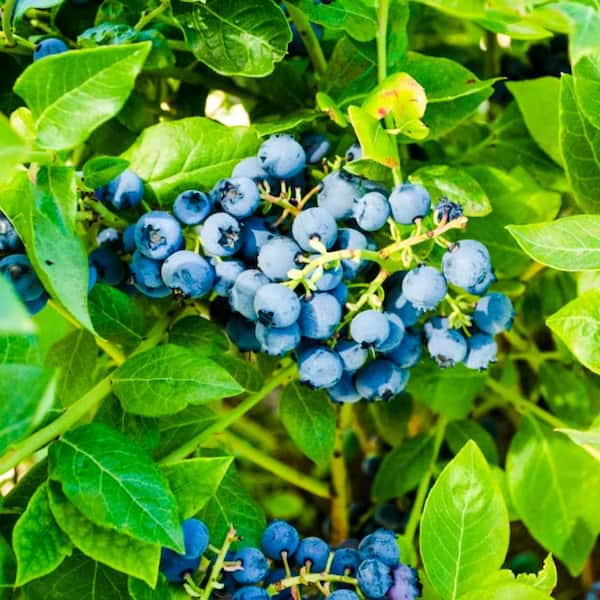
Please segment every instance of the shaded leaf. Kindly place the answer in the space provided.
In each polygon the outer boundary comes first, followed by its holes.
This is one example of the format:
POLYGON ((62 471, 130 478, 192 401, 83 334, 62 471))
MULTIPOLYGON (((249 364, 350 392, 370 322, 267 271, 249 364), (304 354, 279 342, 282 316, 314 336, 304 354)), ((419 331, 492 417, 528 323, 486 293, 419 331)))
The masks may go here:
POLYGON ((98 156, 87 161, 83 168, 83 179, 86 186, 91 189, 95 189, 105 185, 122 173, 129 165, 128 161, 120 157, 98 156))
POLYGON ((457 454, 468 441, 472 440, 476 443, 486 459, 490 464, 497 465, 499 462, 499 455, 497 446, 491 434, 475 421, 469 420, 461 420, 449 423, 446 429, 445 438, 452 451, 457 454))

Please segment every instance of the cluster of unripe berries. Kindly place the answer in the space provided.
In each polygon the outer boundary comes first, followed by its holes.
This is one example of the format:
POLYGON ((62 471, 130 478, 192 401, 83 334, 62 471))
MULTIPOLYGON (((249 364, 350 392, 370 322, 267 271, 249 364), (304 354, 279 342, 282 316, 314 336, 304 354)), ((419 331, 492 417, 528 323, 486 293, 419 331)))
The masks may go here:
MULTIPOLYGON (((287 522, 278 520, 271 523, 262 534, 261 549, 252 547, 228 551, 223 562, 216 586, 235 600, 287 600, 292 597, 292 589, 310 587, 315 590, 317 583, 328 592, 328 598, 335 600, 359 600, 358 589, 367 599, 412 600, 421 596, 421 588, 417 572, 401 562, 394 532, 381 529, 358 540, 348 540, 334 550, 320 537, 300 538, 297 530, 287 522)), ((203 568, 202 558, 209 546, 209 533, 203 522, 196 519, 187 519, 182 525, 186 552, 182 556, 169 549, 162 549, 160 569, 170 583, 184 582, 189 577, 203 585, 202 577, 214 579, 215 559, 203 568)))

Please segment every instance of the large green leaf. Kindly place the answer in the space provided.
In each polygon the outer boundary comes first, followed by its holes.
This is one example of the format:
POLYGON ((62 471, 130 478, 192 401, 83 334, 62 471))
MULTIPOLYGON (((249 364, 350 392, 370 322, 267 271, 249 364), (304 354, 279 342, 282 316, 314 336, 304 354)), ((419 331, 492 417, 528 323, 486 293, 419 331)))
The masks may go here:
POLYGON ((0 277, 0 333, 4 336, 10 334, 30 334, 36 332, 36 327, 26 308, 18 297, 14 288, 5 277, 0 277))
POLYGON ((587 292, 566 305, 547 319, 547 326, 561 338, 581 363, 595 373, 600 374, 600 337, 600 289, 595 289, 587 292))
POLYGON ((67 497, 87 518, 97 525, 115 529, 138 540, 152 544, 160 544, 181 552, 184 546, 176 502, 163 476, 148 456, 122 434, 103 425, 92 423, 67 432, 49 448, 50 478, 60 482, 67 497))
POLYGON ((457 454, 460 450, 469 440, 473 440, 477 444, 489 464, 498 465, 499 461, 499 455, 497 446, 491 434, 474 420, 466 419, 459 421, 454 421, 448 424, 445 435, 445 439, 452 451, 457 454))
POLYGON ((10 600, 13 596, 11 587, 14 585, 16 568, 15 558, 10 545, 2 535, 0 535, 0 600, 10 600))
POLYGON ((522 249, 536 261, 556 269, 570 271, 600 270, 600 215, 576 215, 550 222, 526 225, 511 225, 507 227, 522 249))
POLYGON ((40 345, 37 337, 33 335, 0 335, 0 364, 13 363, 36 365, 41 365, 41 358, 40 345))
POLYGON ((287 50, 287 45, 291 39, 291 32, 284 14, 274 2, 261 0, 171 0, 172 12, 183 32, 188 46, 197 58, 222 75, 242 75, 252 77, 261 77, 269 74, 273 71, 275 63, 283 59, 287 50))
POLYGON ((576 444, 580 446, 598 461, 600 461, 600 424, 599 424, 586 431, 582 431, 573 429, 557 429, 557 431, 566 435, 576 444))
POLYGON ((477 445, 470 440, 443 471, 430 492, 425 505, 420 529, 420 546, 425 570, 436 591, 449 600, 454 600, 473 588, 489 574, 502 565, 508 548, 509 534, 509 523, 507 511, 503 498, 489 467, 477 445))
POLYGON ((12 128, 9 121, 4 115, 0 113, 0 183, 3 183, 13 175, 15 167, 25 160, 27 153, 27 147, 24 141, 12 128))
POLYGON ((550 428, 531 417, 526 417, 512 441, 507 457, 507 475, 512 498, 517 512, 535 539, 564 562, 573 575, 580 573, 600 531, 600 516, 597 509, 600 498, 600 464, 562 434, 553 432, 550 428))
POLYGON ((192 404, 202 404, 239 394, 244 390, 227 371, 216 362, 206 357, 199 356, 192 351, 174 345, 166 344, 152 349, 132 357, 113 374, 113 390, 120 400, 125 411, 145 416, 159 416, 173 414, 192 404))
POLYGON ((237 127, 227 127, 209 119, 201 117, 193 117, 177 121, 162 123, 146 129, 128 153, 131 158, 131 169, 145 180, 162 204, 169 204, 179 192, 196 187, 207 189, 213 186, 221 178, 230 176, 234 167, 241 158, 255 154, 260 142, 256 132, 251 128, 237 127))
POLYGON ((15 21, 23 17, 28 10, 34 8, 42 9, 47 8, 51 8, 60 5, 65 0, 19 0, 16 4, 14 10, 13 17, 15 21))
POLYGON ((528 129, 534 139, 542 149, 554 160, 560 164, 562 160, 560 154, 558 142, 559 136, 559 109, 560 79, 553 77, 543 77, 535 79, 522 81, 515 81, 507 83, 508 88, 515 98, 528 129), (543 97, 543 102, 539 101, 543 97))
POLYGON ((45 482, 36 491, 29 502, 25 511, 18 519, 13 532, 13 545, 18 564, 17 572, 16 585, 21 586, 34 579, 42 577, 57 568, 72 551, 72 545, 68 537, 61 529, 57 523, 51 511, 48 496, 48 486, 45 482))
POLYGON ((26 102, 34 115, 38 132, 38 144, 56 150, 72 148, 85 141, 94 130, 119 112, 132 90, 137 76, 140 72, 152 45, 146 42, 141 44, 95 48, 69 52, 49 57, 43 62, 35 62, 24 71, 15 84, 14 89, 26 102))
MULTIPOLYGON (((588 56, 581 56, 574 66, 573 70, 575 91, 581 111, 585 117, 596 128, 600 128, 600 118, 599 114, 600 104, 600 53, 596 52, 588 56)), ((600 15, 595 18, 600 22, 600 15)))
POLYGON ((101 156, 97 156, 86 162, 83 168, 83 175, 85 186, 91 189, 95 189, 108 183, 115 178, 127 168, 129 164, 127 160, 117 157, 101 156))
POLYGON ((54 518, 62 530, 68 537, 74 546, 91 558, 117 570, 139 578, 154 587, 157 581, 160 556, 160 546, 144 543, 110 529, 96 525, 88 519, 66 498, 57 482, 49 482, 48 491, 49 504, 54 518))
POLYGON ((174 324, 169 333, 169 342, 176 345, 192 350, 196 353, 207 357, 223 354, 229 350, 229 341, 223 327, 205 318, 197 316, 189 316, 179 320, 174 324))
POLYGON ((293 382, 286 386, 282 392, 280 404, 280 417, 291 438, 302 452, 318 465, 326 465, 330 461, 335 441, 336 418, 335 411, 326 394, 321 391, 315 391, 298 383, 293 382))
POLYGON ((575 95, 572 77, 564 74, 561 79, 560 100, 560 125, 559 134, 560 150, 567 175, 576 200, 583 210, 590 212, 597 212, 600 208, 600 130, 592 125, 582 113, 578 100, 575 95))

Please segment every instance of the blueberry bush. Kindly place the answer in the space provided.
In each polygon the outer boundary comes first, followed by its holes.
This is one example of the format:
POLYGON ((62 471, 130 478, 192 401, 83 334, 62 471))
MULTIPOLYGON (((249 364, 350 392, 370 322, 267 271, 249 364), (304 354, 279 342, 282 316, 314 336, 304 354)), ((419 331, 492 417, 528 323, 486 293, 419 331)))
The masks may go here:
POLYGON ((600 4, 589 0, 3 0, 0 38, 0 599, 87 600, 330 598, 334 600, 524 600, 600 598, 600 348, 600 4))

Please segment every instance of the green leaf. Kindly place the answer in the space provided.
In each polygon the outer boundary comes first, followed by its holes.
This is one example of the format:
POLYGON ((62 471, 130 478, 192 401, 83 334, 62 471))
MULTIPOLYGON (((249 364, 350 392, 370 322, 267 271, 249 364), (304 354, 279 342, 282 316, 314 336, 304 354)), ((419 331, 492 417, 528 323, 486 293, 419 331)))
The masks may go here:
POLYGON ((16 523, 13 534, 13 544, 18 566, 17 570, 16 585, 21 586, 32 580, 43 576, 55 570, 72 551, 72 545, 68 537, 61 529, 57 523, 51 511, 48 496, 48 486, 45 482, 34 493, 25 510, 16 523))
POLYGON ((475 421, 466 419, 449 423, 446 429, 445 438, 452 452, 457 454, 460 450, 469 440, 473 440, 478 446, 489 464, 499 465, 499 455, 497 446, 491 434, 475 421))
POLYGON ((573 576, 580 573, 600 531, 600 517, 597 508, 600 498, 600 464, 560 433, 556 433, 532 417, 526 417, 512 440, 507 457, 506 466, 509 486, 516 510, 533 537, 548 550, 563 561, 573 576))
POLYGON ((242 388, 248 391, 257 391, 261 389, 264 384, 264 379, 255 366, 246 360, 241 359, 230 355, 214 353, 212 356, 213 360, 223 367, 242 388))
POLYGON ((191 517, 198 513, 217 492, 233 462, 233 457, 200 457, 168 464, 162 470, 177 501, 181 518, 186 519, 191 517))
POLYGON ((585 293, 569 303, 548 318, 546 322, 549 328, 562 340, 581 363, 595 373, 600 374, 600 354, 597 350, 600 346, 600 290, 596 289, 585 293))
POLYGON ((445 416, 450 419, 464 419, 470 411, 476 397, 485 385, 485 374, 470 370, 462 365, 446 369, 440 369, 434 365, 422 363, 411 371, 411 377, 407 386, 407 392, 413 395, 415 399, 425 404, 436 412, 445 416))
POLYGON ((418 183, 425 186, 436 201, 443 196, 454 202, 458 202, 463 205, 465 215, 469 217, 481 217, 490 213, 492 209, 488 196, 476 180, 463 169, 441 165, 432 165, 420 168, 413 172, 409 178, 411 182, 418 183))
POLYGON ((29 600, 70 600, 77 598, 81 600, 129 600, 127 589, 127 576, 88 558, 79 552, 75 552, 71 557, 66 559, 57 570, 45 576, 30 583, 24 587, 25 597, 29 600))
POLYGON ((581 447, 598 461, 600 461, 600 426, 596 426, 587 431, 583 431, 572 429, 557 429, 556 431, 566 435, 576 444, 581 447))
POLYGON ((158 124, 145 130, 128 153, 131 159, 131 169, 143 179, 154 193, 161 204, 168 205, 179 192, 192 188, 210 189, 219 179, 230 176, 234 167, 241 158, 254 155, 258 149, 260 141, 254 129, 242 127, 227 127, 209 119, 198 117, 192 117, 186 119, 158 124), (215 140, 219 140, 219 144, 214 144, 215 140), (169 153, 163 152, 168 147, 169 153))
POLYGON ((348 125, 348 121, 344 113, 335 101, 327 94, 323 92, 318 92, 316 95, 316 105, 321 111, 326 113, 329 118, 336 124, 344 128, 348 125))
POLYGON ((559 137, 560 149, 567 176, 577 202, 582 209, 587 212, 597 212, 600 208, 600 130, 592 125, 584 116, 574 92, 573 80, 571 76, 563 74, 561 78, 560 99, 560 120, 559 137))
POLYGON ((14 288, 5 277, 0 277, 0 332, 3 336, 11 334, 30 334, 36 332, 36 327, 27 310, 19 298, 14 288))
POLYGON ((21 19, 29 9, 35 8, 40 9, 50 8, 61 5, 64 0, 19 0, 16 4, 14 10, 13 17, 15 21, 21 19))
POLYGON ((11 219, 19 235, 23 239, 29 258, 46 290, 58 301, 87 329, 93 330, 87 308, 88 260, 81 242, 72 225, 71 221, 76 204, 73 169, 52 168, 42 180, 46 185, 33 187, 25 172, 19 172, 10 186, 0 191, 0 206, 11 219), (63 197, 65 177, 73 183, 67 186, 73 193, 63 197), (54 182, 61 191, 61 197, 54 195, 54 182))
POLYGON ((285 16, 276 3, 257 0, 171 0, 172 13, 182 30, 188 46, 197 58, 222 75, 243 75, 249 77, 260 77, 272 73, 275 63, 284 59, 292 35, 285 16))
POLYGON ((150 42, 134 45, 103 47, 67 52, 49 57, 45 62, 35 62, 25 70, 15 83, 14 91, 24 99, 36 118, 39 145, 56 150, 72 148, 85 141, 94 130, 119 112, 133 89, 136 77, 140 72, 151 47, 150 42), (51 80, 53 85, 46 85, 51 80))
POLYGON ((559 138, 559 111, 560 79, 553 77, 541 77, 531 80, 507 82, 507 87, 515 98, 528 129, 536 143, 557 163, 561 164, 562 160, 560 154, 558 142, 559 138), (539 102, 542 97, 544 102, 539 102))
POLYGON ((320 116, 319 112, 312 110, 303 110, 282 117, 268 118, 262 119, 253 123, 253 125, 259 136, 265 137, 275 133, 283 132, 296 129, 303 125, 312 123, 320 116))
POLYGON ((84 395, 94 384, 93 376, 98 356, 98 350, 93 336, 84 329, 78 329, 53 345, 49 351, 46 361, 46 367, 60 369, 56 390, 57 396, 65 407, 70 405, 84 395))
POLYGON ((570 271, 596 270, 600 269, 600 215, 577 215, 546 223, 526 225, 509 225, 507 228, 525 252, 535 260, 554 269, 570 271))
POLYGON ((0 364, 12 363, 16 363, 34 365, 41 365, 41 358, 40 345, 36 336, 32 335, 0 335, 0 364))
POLYGON ((409 396, 404 394, 400 394, 391 399, 389 402, 377 402, 369 405, 369 410, 373 417, 378 432, 381 437, 392 446, 396 446, 403 442, 408 430, 408 424, 413 408, 411 400, 409 396))
POLYGON ((164 575, 160 573, 157 585, 154 589, 138 579, 130 577, 128 581, 128 590, 130 595, 133 600, 189 600, 189 596, 186 592, 183 586, 177 586, 169 585, 164 575))
POLYGON ((15 168, 27 158, 27 147, 24 141, 12 127, 9 121, 4 115, 0 113, 0 183, 3 183, 12 177, 15 168))
POLYGON ((134 300, 126 294, 115 288, 104 284, 96 284, 89 295, 89 313, 95 328, 99 335, 114 342, 130 347, 140 343, 146 331, 146 325, 144 313, 134 300))
POLYGON ((280 419, 294 442, 302 452, 318 465, 326 465, 330 461, 335 441, 336 418, 335 411, 326 394, 321 391, 315 391, 298 383, 293 382, 286 386, 282 392, 280 404, 280 419))
POLYGON ((15 559, 12 550, 10 546, 4 537, 0 534, 0 600, 10 600, 13 596, 11 588, 14 584, 16 568, 15 559))
MULTIPOLYGON (((589 56, 581 56, 574 65, 573 70, 575 91, 581 111, 586 119, 597 129, 600 128, 600 119, 598 111, 600 107, 598 99, 600 96, 600 55, 597 53, 589 56)), ((596 16, 597 21, 600 22, 600 18, 596 16)))
POLYGON ((522 573, 516 576, 516 581, 522 583, 529 585, 546 593, 550 594, 557 585, 558 577, 557 569, 551 553, 544 560, 543 567, 537 574, 529 573, 522 573))
POLYGON ((431 490, 425 504, 420 533, 420 546, 425 570, 435 589, 445 598, 454 600, 470 590, 489 573, 502 565, 508 548, 509 534, 509 519, 503 497, 481 452, 473 441, 469 441, 458 454, 445 468, 431 490))
POLYGON ((215 355, 220 355, 226 353, 229 349, 230 344, 224 329, 215 323, 205 318, 197 316, 190 316, 182 318, 176 322, 171 329, 169 335, 169 342, 176 345, 192 350, 197 354, 208 357, 215 355))
POLYGON ((85 517, 64 495, 58 483, 50 482, 47 492, 51 511, 54 518, 62 530, 68 537, 74 546, 91 558, 110 567, 138 578, 152 586, 156 585, 160 556, 160 546, 140 542, 110 529, 97 526, 85 517))
POLYGON ((468 592, 460 597, 460 600, 551 600, 551 597, 543 592, 535 589, 528 585, 516 582, 507 582, 486 587, 477 588, 468 592))
POLYGON ((13 443, 17 442, 34 429, 42 420, 52 405, 54 398, 55 383, 52 371, 32 365, 16 364, 1 364, 0 369, 0 397, 2 401, 0 405, 0 453, 6 451, 13 443))
POLYGON ((167 546, 179 552, 183 552, 183 539, 175 500, 159 470, 146 454, 120 433, 101 424, 93 423, 69 431, 49 448, 50 478, 60 482, 68 499, 92 522, 103 527, 113 528, 140 541, 167 546))
POLYGON ((224 368, 209 358, 200 356, 189 350, 169 344, 157 347, 132 357, 113 374, 113 391, 120 400, 125 411, 145 416, 161 416, 175 413, 185 408, 190 404, 202 404, 239 394, 244 390, 224 368))
POLYGON ((377 502, 383 502, 390 499, 399 497, 416 488, 420 481, 428 470, 433 457, 434 446, 432 436, 425 434, 421 434, 408 439, 386 455, 377 472, 372 490, 372 497, 377 502))
POLYGON ((123 158, 104 156, 97 156, 87 161, 83 168, 83 179, 86 186, 90 189, 95 189, 105 185, 122 173, 129 166, 129 162, 123 158))

